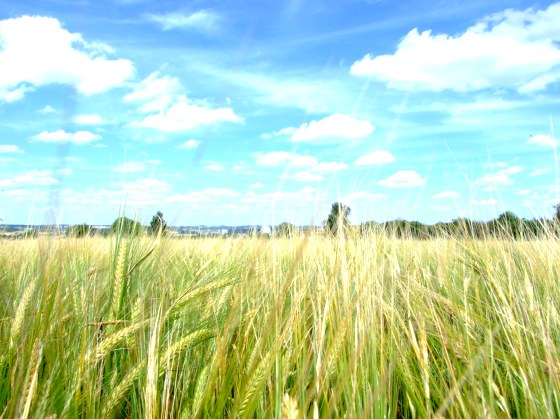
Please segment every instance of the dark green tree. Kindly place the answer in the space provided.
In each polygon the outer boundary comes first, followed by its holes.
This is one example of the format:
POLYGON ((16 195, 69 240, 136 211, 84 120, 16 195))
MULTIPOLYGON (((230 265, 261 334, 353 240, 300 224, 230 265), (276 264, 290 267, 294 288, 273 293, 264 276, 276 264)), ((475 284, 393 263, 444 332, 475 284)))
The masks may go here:
POLYGON ((291 237, 295 234, 297 230, 295 226, 295 225, 292 224, 287 222, 282 222, 278 227, 276 230, 276 234, 279 236, 286 237, 291 237))
POLYGON ((121 216, 114 221, 111 227, 111 232, 115 234, 130 235, 137 235, 142 231, 142 227, 140 223, 124 216, 121 216))
POLYGON ((326 226, 328 230, 334 235, 340 234, 344 234, 349 231, 350 223, 349 217, 351 210, 351 208, 339 202, 332 203, 331 211, 327 219, 326 226))
POLYGON ((497 236, 504 235, 508 238, 519 238, 521 234, 521 227, 522 221, 517 215, 510 211, 507 211, 501 214, 500 214, 496 221, 499 227, 499 231, 495 233, 497 236))
POLYGON ((164 234, 167 227, 167 223, 166 222, 163 218, 163 213, 159 210, 152 218, 150 225, 148 228, 150 233, 155 235, 159 233, 160 229, 162 235, 164 234))

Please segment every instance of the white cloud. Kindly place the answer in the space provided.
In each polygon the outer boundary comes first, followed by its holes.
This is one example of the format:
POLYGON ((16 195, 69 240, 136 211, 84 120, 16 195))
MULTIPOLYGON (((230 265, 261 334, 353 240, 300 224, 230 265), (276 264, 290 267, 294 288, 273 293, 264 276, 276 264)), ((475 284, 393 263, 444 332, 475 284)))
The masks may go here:
POLYGON ((38 113, 45 114, 55 113, 56 111, 52 106, 48 105, 45 106, 38 111, 40 112, 38 113))
POLYGON ((34 86, 41 86, 51 84, 64 84, 73 86, 81 93, 89 95, 106 91, 112 88, 120 86, 134 74, 133 62, 125 59, 108 60, 107 55, 113 52, 111 48, 104 44, 85 41, 81 34, 70 32, 62 28, 61 23, 55 18, 35 16, 23 16, 16 18, 0 20, 0 43, 3 47, 0 51, 0 100, 13 101, 21 99, 27 91, 32 90, 34 86))
POLYGON ((443 191, 432 196, 433 199, 456 199, 461 197, 461 196, 458 192, 452 191, 443 191))
POLYGON ((133 173, 144 172, 146 169, 146 164, 143 162, 137 161, 133 161, 131 162, 126 162, 114 167, 113 168, 112 170, 116 172, 125 173, 133 173))
POLYGON ((209 164, 205 166, 205 169, 211 171, 223 171, 224 169, 221 165, 215 164, 209 164))
POLYGON ((530 137, 527 142, 529 144, 538 146, 546 148, 555 148, 559 145, 559 141, 551 136, 550 135, 542 134, 538 134, 530 137))
POLYGON ((181 144, 179 148, 186 149, 195 149, 200 145, 200 141, 194 140, 195 139, 191 139, 189 140, 188 140, 182 144, 181 144))
POLYGON ((341 140, 362 138, 366 137, 374 131, 373 125, 368 120, 360 120, 348 115, 336 113, 317 121, 315 120, 301 125, 292 135, 291 140, 294 142, 311 142, 328 140, 343 141, 341 140))
POLYGON ((229 108, 218 108, 214 109, 206 105, 197 105, 191 102, 184 96, 180 96, 174 104, 159 113, 147 115, 143 121, 139 122, 135 122, 131 125, 151 128, 166 132, 178 132, 191 130, 202 125, 210 125, 222 122, 240 123, 244 120, 234 113, 233 109, 229 108))
POLYGON ((531 193, 532 191, 528 189, 523 189, 516 192, 519 195, 527 195, 531 193))
POLYGON ((277 151, 279 152, 259 153, 255 154, 255 158, 256 164, 260 166, 275 167, 285 165, 290 165, 296 167, 316 166, 319 163, 315 157, 296 154, 283 151, 277 151))
POLYGON ((251 183, 250 188, 257 189, 263 188, 265 186, 262 183, 258 182, 253 184, 252 185, 251 183))
POLYGON ((490 16, 458 35, 434 34, 429 30, 421 32, 416 29, 411 30, 400 42, 394 55, 367 56, 352 65, 351 74, 359 76, 369 76, 388 83, 388 87, 405 90, 428 90, 433 91, 452 90, 462 92, 479 90, 489 88, 511 88, 523 93, 541 90, 557 80, 559 76, 558 66, 560 62, 560 33, 557 28, 560 20, 560 3, 556 3, 544 10, 529 9, 520 11, 510 9, 490 16))
POLYGON ((54 185, 59 183, 57 179, 53 176, 53 172, 50 170, 31 170, 16 175, 12 178, 8 178, 0 179, 0 187, 7 187, 14 186, 20 184, 27 184, 39 186, 43 186, 54 185))
POLYGON ((105 121, 103 120, 101 116, 93 114, 81 114, 83 115, 78 115, 74 118, 74 122, 78 124, 87 125, 100 125, 105 124, 105 121))
POLYGON ((483 176, 476 180, 475 184, 490 186, 489 187, 488 191, 494 190, 498 186, 510 185, 515 182, 509 176, 520 173, 524 169, 519 166, 513 166, 511 167, 502 169, 494 173, 490 173, 483 176))
POLYGON ((16 154, 23 153, 23 149, 16 145, 12 145, 0 144, 0 154, 16 154))
MULTIPOLYGON (((15 102, 20 100, 24 97, 26 93, 36 90, 32 87, 27 85, 21 85, 16 87, 14 86, 2 86, 2 80, 0 77, 0 100, 4 101, 8 103, 15 102)), ((1 59, 2 57, 0 52, 0 64, 2 63, 1 59)))
POLYGON ((395 157, 392 153, 385 151, 374 151, 374 152, 363 155, 357 159, 354 163, 354 165, 378 165, 387 164, 391 163, 395 161, 395 157))
POLYGON ((164 31, 175 29, 182 29, 193 30, 204 33, 209 34, 215 33, 220 29, 220 25, 222 18, 214 12, 210 10, 201 10, 190 14, 177 12, 164 14, 151 14, 147 15, 148 19, 159 24, 164 31))
POLYGON ((378 184, 389 188, 397 188, 412 187, 421 186, 425 184, 425 180, 415 171, 411 170, 401 170, 387 178, 378 182, 378 184))
POLYGON ((74 133, 70 133, 63 130, 51 131, 53 132, 43 131, 31 138, 35 139, 34 140, 47 143, 56 143, 60 144, 65 143, 84 144, 96 141, 98 141, 101 137, 88 131, 78 131, 74 133))

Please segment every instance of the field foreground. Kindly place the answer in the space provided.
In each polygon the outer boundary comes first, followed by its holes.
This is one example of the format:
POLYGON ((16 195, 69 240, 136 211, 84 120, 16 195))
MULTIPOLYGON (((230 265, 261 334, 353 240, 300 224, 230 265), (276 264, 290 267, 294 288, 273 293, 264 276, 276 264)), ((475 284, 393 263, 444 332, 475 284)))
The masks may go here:
POLYGON ((346 240, 315 237, 291 239, 194 239, 188 240, 103 238, 0 241, 0 417, 71 418, 78 417, 285 417, 484 417, 489 416, 560 417, 560 242, 552 240, 516 241, 397 240, 380 236, 346 240))

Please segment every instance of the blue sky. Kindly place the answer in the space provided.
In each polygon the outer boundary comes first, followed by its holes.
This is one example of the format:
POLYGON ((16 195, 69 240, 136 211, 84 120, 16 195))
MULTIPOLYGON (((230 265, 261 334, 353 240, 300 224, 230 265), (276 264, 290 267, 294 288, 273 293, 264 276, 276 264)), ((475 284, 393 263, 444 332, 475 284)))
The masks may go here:
POLYGON ((245 0, 188 2, 120 0, 4 1, 0 5, 0 217, 4 223, 110 223, 123 211, 146 222, 159 209, 171 225, 226 225, 296 223, 320 223, 327 216, 331 203, 340 199, 352 207, 352 221, 404 219, 433 223, 463 216, 487 220, 508 209, 527 218, 552 215, 552 206, 559 201, 557 153, 560 122, 560 3, 541 1, 418 1, 414 0, 266 1, 245 0))

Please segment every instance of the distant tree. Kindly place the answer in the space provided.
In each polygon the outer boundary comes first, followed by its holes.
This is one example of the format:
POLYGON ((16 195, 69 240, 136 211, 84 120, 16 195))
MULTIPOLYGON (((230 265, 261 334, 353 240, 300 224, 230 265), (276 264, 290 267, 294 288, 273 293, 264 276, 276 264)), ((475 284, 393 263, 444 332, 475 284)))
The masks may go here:
POLYGON ((91 225, 83 224, 78 224, 80 225, 75 225, 68 228, 66 232, 66 236, 71 237, 81 238, 83 237, 92 236, 94 232, 94 230, 91 225))
POLYGON ((522 220, 517 215, 510 211, 507 211, 499 215, 499 216, 496 220, 499 229, 500 230, 494 233, 498 236, 504 235, 508 238, 517 238, 521 236, 522 220))
POLYGON ((160 229, 162 235, 164 234, 167 227, 167 223, 166 222, 163 218, 163 213, 159 210, 152 218, 150 225, 148 228, 150 233, 153 234, 159 234, 160 229))
POLYGON ((554 207, 555 212, 554 215, 553 219, 557 222, 560 222, 560 203, 557 203, 554 207))
POLYGON ((142 231, 142 227, 140 223, 124 216, 121 216, 114 221, 111 227, 111 232, 116 234, 119 233, 125 235, 137 235, 142 231))
POLYGON ((295 225, 292 224, 287 222, 282 222, 278 227, 276 231, 276 234, 280 236, 286 237, 290 237, 294 235, 296 233, 296 229, 295 225))
POLYGON ((339 202, 332 203, 331 211, 327 219, 326 225, 328 230, 334 235, 341 234, 345 234, 348 230, 350 226, 349 216, 351 211, 351 208, 339 202))

